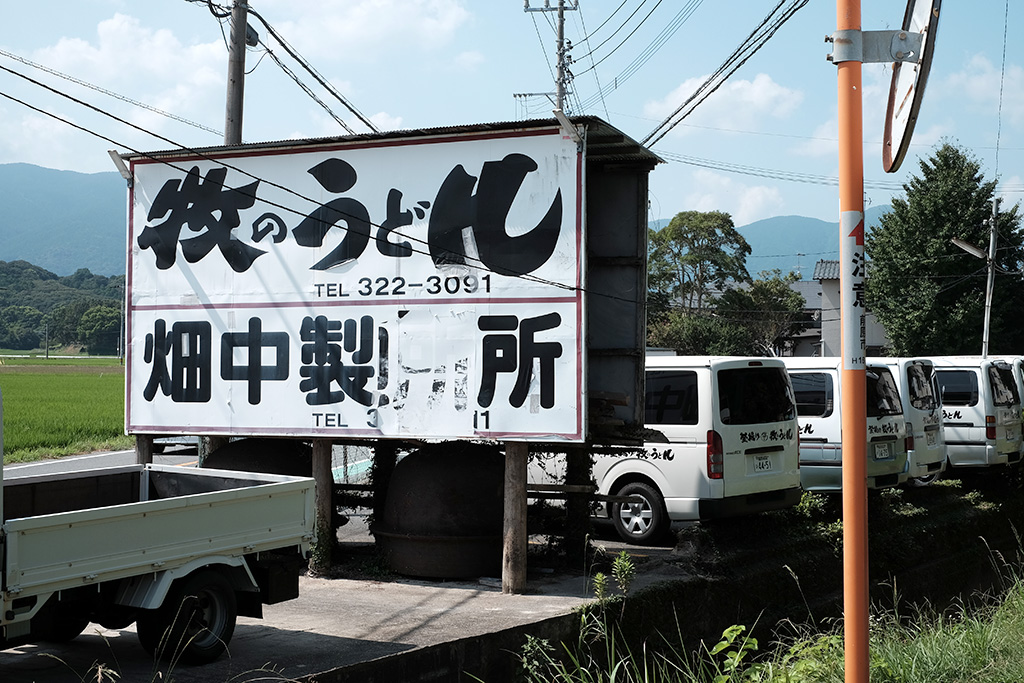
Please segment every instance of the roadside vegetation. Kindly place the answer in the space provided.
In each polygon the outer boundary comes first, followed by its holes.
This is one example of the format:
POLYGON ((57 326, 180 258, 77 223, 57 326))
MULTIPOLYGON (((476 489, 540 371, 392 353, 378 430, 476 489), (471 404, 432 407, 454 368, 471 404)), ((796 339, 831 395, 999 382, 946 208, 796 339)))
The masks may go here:
MULTIPOLYGON (((651 633, 638 641, 625 615, 634 570, 625 551, 611 561, 611 578, 597 572, 591 581, 596 600, 594 608, 581 610, 578 637, 574 642, 556 644, 529 635, 519 656, 523 679, 532 682, 595 683, 659 681, 665 683, 844 683, 844 644, 841 618, 797 624, 784 618, 771 631, 766 643, 759 642, 745 625, 731 625, 724 630, 716 643, 684 637, 687 604, 675 616, 677 633, 651 633)), ((870 680, 879 683, 1001 683, 1024 680, 1024 584, 1019 557, 1012 565, 997 551, 991 551, 991 562, 998 575, 997 590, 960 597, 943 609, 924 604, 909 607, 895 594, 889 607, 874 606, 870 624, 870 680)))
POLYGON ((4 462, 19 462, 101 450, 130 448, 134 442, 133 438, 124 435, 124 369, 116 358, 15 358, 0 356, 0 392, 3 398, 3 440, 4 462))

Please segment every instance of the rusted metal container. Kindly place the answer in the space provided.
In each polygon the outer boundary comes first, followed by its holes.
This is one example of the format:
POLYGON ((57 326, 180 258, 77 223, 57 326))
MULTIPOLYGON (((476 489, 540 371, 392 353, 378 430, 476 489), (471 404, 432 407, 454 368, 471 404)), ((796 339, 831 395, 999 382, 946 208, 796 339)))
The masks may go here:
POLYGON ((496 446, 460 442, 446 442, 423 447, 402 458, 396 466, 388 489, 383 518, 374 525, 372 532, 387 556, 392 570, 405 575, 433 578, 468 578, 500 575, 502 550, 504 456, 496 446))

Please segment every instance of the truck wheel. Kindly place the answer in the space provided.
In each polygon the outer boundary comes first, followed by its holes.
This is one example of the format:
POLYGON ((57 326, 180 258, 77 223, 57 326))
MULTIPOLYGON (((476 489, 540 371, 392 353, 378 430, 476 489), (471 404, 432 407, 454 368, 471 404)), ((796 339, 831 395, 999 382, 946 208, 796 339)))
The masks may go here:
POLYGON ((654 487, 642 482, 628 483, 616 492, 618 496, 634 496, 643 500, 639 503, 613 503, 612 516, 616 530, 621 539, 628 543, 640 545, 651 545, 657 543, 665 534, 668 528, 668 519, 662 496, 654 487))
POLYGON ((140 614, 137 623, 139 641, 149 654, 156 655, 165 660, 179 660, 189 664, 205 664, 217 659, 224 651, 233 633, 237 615, 236 595, 229 582, 219 571, 201 568, 174 584, 163 604, 155 610, 147 610, 140 614))
POLYGON ((84 632, 90 621, 87 617, 71 614, 66 615, 60 615, 49 628, 45 638, 48 642, 58 643, 69 642, 77 637, 84 632))

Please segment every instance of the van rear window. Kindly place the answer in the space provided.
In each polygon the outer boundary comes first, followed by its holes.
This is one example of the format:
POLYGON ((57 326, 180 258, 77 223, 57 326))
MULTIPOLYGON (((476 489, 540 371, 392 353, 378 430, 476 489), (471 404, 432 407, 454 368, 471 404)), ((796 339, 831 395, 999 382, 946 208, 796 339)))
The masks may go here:
POLYGON ((1020 402, 1011 368, 1007 365, 991 365, 988 369, 990 382, 992 390, 994 405, 999 406, 1008 406, 1020 402))
POLYGON ((722 370, 718 372, 718 389, 720 416, 723 423, 731 425, 746 425, 772 423, 790 420, 795 417, 795 406, 786 372, 783 368, 755 367, 722 370))
POLYGON ((832 377, 826 373, 816 372, 791 372, 790 376, 795 396, 798 417, 829 417, 834 411, 834 393, 832 377))
POLYGON ((910 404, 915 408, 921 410, 932 410, 938 407, 937 397, 934 390, 929 366, 919 363, 911 363, 906 366, 906 377, 909 394, 910 404))
POLYGON ((962 406, 973 406, 977 404, 979 399, 978 379, 975 372, 968 370, 943 369, 937 371, 936 375, 940 390, 941 401, 943 405, 962 406))
POLYGON ((694 425, 698 420, 697 374, 693 371, 647 371, 646 376, 645 401, 645 424, 694 425))
POLYGON ((866 409, 867 417, 876 417, 902 415, 902 404, 897 386, 889 368, 880 366, 871 366, 866 369, 866 392, 867 404, 866 409))

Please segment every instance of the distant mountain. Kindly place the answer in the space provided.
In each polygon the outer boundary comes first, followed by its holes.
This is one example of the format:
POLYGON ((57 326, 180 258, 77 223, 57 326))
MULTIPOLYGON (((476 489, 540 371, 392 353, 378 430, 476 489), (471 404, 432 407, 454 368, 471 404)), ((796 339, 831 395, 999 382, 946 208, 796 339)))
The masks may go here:
MULTIPOLYGON (((753 253, 747 258, 747 268, 751 275, 756 277, 759 272, 777 268, 784 273, 799 271, 804 279, 811 279, 815 263, 820 260, 834 260, 839 258, 839 223, 801 216, 781 216, 761 220, 736 228, 750 245, 753 253)), ((892 209, 887 206, 870 207, 866 212, 866 227, 868 231, 879 224, 880 217, 892 209)), ((658 229, 668 224, 671 219, 660 219, 649 224, 651 228, 658 229)))
POLYGON ((125 182, 117 172, 89 174, 55 170, 18 162, 18 164, 0 164, 0 261, 26 261, 58 275, 70 275, 82 267, 100 275, 119 275, 125 272, 127 191, 125 182))

